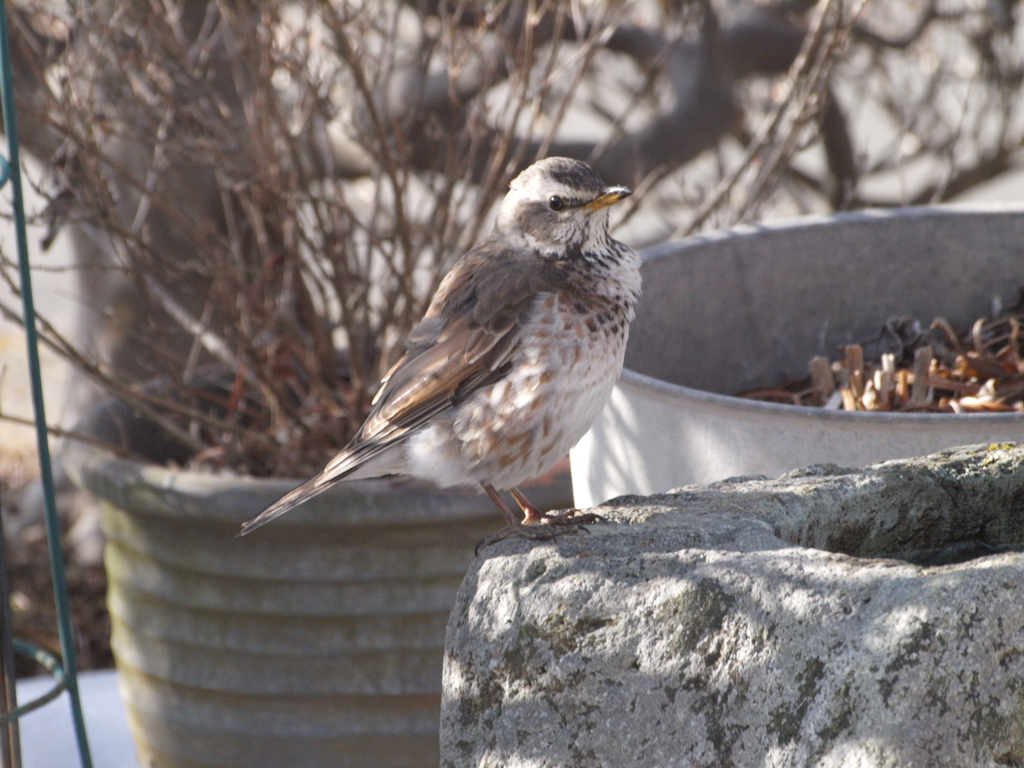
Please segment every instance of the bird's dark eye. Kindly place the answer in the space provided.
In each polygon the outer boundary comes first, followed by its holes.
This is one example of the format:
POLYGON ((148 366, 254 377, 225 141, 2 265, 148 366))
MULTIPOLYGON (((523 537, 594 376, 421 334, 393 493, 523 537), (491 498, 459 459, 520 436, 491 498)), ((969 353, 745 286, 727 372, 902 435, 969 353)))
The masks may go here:
POLYGON ((550 209, 554 211, 558 211, 562 210, 565 206, 564 200, 558 196, 551 196, 548 202, 550 209))

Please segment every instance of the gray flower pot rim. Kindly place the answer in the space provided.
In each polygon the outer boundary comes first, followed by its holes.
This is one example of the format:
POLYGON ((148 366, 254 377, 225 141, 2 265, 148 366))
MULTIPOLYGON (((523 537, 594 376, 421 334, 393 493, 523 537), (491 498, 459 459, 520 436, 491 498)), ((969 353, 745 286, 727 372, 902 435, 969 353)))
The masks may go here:
POLYGON ((819 420, 840 420, 888 422, 901 423, 907 420, 938 423, 967 419, 995 424, 1016 423, 1024 418, 1024 411, 1018 412, 975 413, 969 414, 829 410, 822 408, 792 405, 755 400, 690 388, 644 375, 624 368, 619 382, 655 393, 686 399, 698 403, 703 402, 740 410, 784 415, 788 418, 819 420))
MULTIPOLYGON (((264 478, 172 468, 140 460, 123 458, 97 445, 69 438, 61 448, 61 461, 73 483, 103 500, 131 512, 183 522, 201 520, 205 523, 238 525, 302 482, 301 478, 264 478)), ((273 523, 278 528, 417 525, 476 519, 497 514, 475 489, 438 489, 431 484, 402 477, 342 482, 273 523)), ((115 440, 98 419, 112 401, 104 401, 86 413, 73 431, 107 442, 115 440)), ((558 505, 568 500, 568 478, 561 478, 555 482, 532 490, 538 504, 558 505)), ((114 400, 118 416, 131 412, 114 400)))
MULTIPOLYGON (((882 219, 914 219, 986 213, 1024 213, 1024 203, 973 203, 920 206, 883 210, 872 210, 807 216, 756 225, 742 225, 723 231, 693 236, 680 241, 672 241, 644 250, 643 257, 645 264, 664 258, 677 258, 688 251, 701 249, 711 242, 798 231, 832 226, 838 223, 874 221, 882 219)), ((1024 412, 978 413, 964 414, 908 413, 830 410, 754 400, 686 387, 625 368, 619 380, 632 386, 675 397, 684 397, 697 403, 704 402, 743 410, 805 419, 898 422, 905 420, 942 423, 964 419, 979 420, 994 424, 1019 422, 1024 416, 1024 412)))

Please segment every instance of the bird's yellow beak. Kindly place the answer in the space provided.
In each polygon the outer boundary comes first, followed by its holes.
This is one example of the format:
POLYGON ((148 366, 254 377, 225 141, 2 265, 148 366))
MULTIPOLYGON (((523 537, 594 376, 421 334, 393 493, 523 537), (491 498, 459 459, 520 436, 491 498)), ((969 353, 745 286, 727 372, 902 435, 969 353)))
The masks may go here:
POLYGON ((608 188, 598 197, 582 206, 582 209, 591 212, 613 204, 631 195, 633 190, 625 187, 618 186, 608 188))

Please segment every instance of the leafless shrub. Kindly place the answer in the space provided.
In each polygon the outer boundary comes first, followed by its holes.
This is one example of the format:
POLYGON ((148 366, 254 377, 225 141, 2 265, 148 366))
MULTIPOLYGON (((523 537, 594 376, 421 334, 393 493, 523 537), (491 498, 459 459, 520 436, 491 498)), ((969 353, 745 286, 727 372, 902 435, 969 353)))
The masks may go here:
POLYGON ((615 9, 595 14, 568 54, 562 37, 572 23, 570 6, 552 3, 500 5, 486 14, 471 6, 440 7, 426 20, 398 3, 124 3, 81 5, 68 23, 69 43, 51 63, 35 113, 55 138, 52 228, 71 223, 93 236, 107 257, 100 268, 128 283, 132 305, 121 345, 135 346, 135 378, 165 377, 162 386, 140 387, 91 351, 45 327, 45 337, 93 378, 150 414, 163 411, 162 423, 193 451, 258 472, 301 471, 344 442, 452 259, 478 239, 488 213, 512 174, 537 154, 525 137, 550 141, 564 115, 550 104, 568 104, 604 33, 617 21, 615 9), (430 164, 416 158, 418 135, 444 144, 442 163, 430 164), (226 365, 229 377, 210 378, 208 362, 226 365))
POLYGON ((855 30, 855 45, 838 70, 846 100, 871 106, 876 128, 875 149, 864 152, 862 160, 865 183, 856 201, 862 205, 909 205, 946 201, 1015 167, 1024 143, 1024 102, 1019 91, 1024 80, 1024 42, 1020 28, 1021 5, 1017 2, 969 2, 939 3, 934 0, 922 0, 896 8, 878 4, 871 16, 855 30))

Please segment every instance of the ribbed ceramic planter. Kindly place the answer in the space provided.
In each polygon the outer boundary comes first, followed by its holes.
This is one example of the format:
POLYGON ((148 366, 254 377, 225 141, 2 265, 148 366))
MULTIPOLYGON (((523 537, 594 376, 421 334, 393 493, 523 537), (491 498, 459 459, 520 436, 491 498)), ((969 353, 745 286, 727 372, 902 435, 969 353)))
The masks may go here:
MULTIPOLYGON (((113 650, 141 766, 176 767, 437 766, 442 657, 447 617, 477 541, 503 524, 486 497, 438 491, 411 483, 375 481, 341 485, 247 538, 235 538, 240 524, 298 482, 207 476, 119 459, 104 450, 71 442, 61 456, 73 480, 103 501, 113 650)), ((539 503, 566 506, 571 502, 567 478, 559 484, 532 490, 539 503)), ((92 431, 110 440, 110 431, 93 419, 92 431)))
POLYGON ((839 345, 868 342, 894 316, 914 316, 926 325, 939 315, 962 329, 991 312, 994 296, 1013 303, 1018 286, 1024 286, 1024 206, 928 207, 814 217, 692 238, 649 249, 644 254, 644 291, 631 332, 625 370, 608 406, 571 454, 575 501, 582 508, 622 494, 647 494, 744 475, 776 476, 789 470, 823 462, 854 468, 889 459, 923 455, 953 446, 1002 441, 1024 441, 1024 413, 958 415, 829 411, 741 399, 731 394, 804 377, 812 355, 835 357, 839 345))

